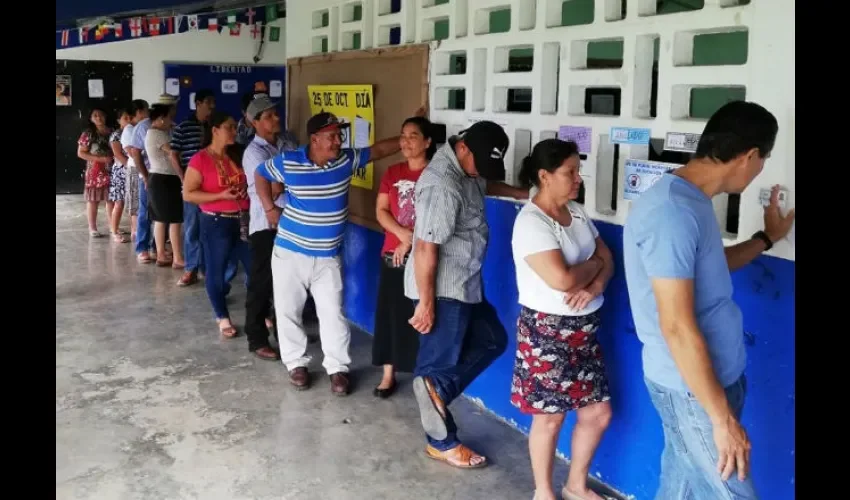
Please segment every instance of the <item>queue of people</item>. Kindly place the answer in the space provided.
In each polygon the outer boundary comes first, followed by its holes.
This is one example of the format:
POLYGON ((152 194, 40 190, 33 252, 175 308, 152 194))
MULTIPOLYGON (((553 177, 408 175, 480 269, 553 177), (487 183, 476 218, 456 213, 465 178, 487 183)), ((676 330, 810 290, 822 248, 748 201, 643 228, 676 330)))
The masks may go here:
MULTIPOLYGON (((222 337, 238 336, 225 300, 238 260, 248 273, 245 329, 250 349, 259 359, 281 360, 296 391, 310 389, 312 378, 304 322, 305 306, 312 295, 318 320, 324 368, 334 395, 350 394, 350 332, 343 310, 341 247, 348 218, 348 197, 353 170, 401 151, 405 160, 388 168, 381 179, 375 215, 384 232, 371 364, 384 370, 373 396, 387 399, 396 392, 396 372, 413 373, 413 390, 426 440, 425 456, 462 469, 485 467, 489 460, 461 442, 449 405, 507 348, 508 334, 484 293, 481 272, 490 234, 483 205, 487 194, 528 200, 515 219, 512 246, 519 300, 513 378, 505 394, 519 411, 533 416, 529 442, 535 500, 599 500, 586 483, 593 456, 613 416, 605 360, 598 339, 606 288, 614 273, 614 258, 585 209, 576 200, 582 180, 578 145, 552 138, 539 142, 522 164, 519 188, 504 184, 508 136, 499 124, 480 120, 439 147, 423 108, 402 123, 400 134, 365 148, 343 148, 343 134, 349 125, 328 112, 315 115, 306 124, 308 143, 301 146, 281 126, 275 103, 261 92, 244 101, 241 121, 214 110, 213 94, 197 93, 195 119, 183 123, 168 137, 174 106, 163 102, 148 108, 140 100, 119 117, 122 140, 107 144, 111 133, 101 111, 92 112, 91 126, 80 139, 80 157, 87 161, 86 194, 91 235, 96 236, 96 204, 110 197, 107 163, 126 168, 124 205, 139 223, 133 235, 140 261, 187 269, 179 284, 191 285, 203 270, 208 298, 222 337), (558 494, 552 480, 555 449, 567 413, 578 415, 571 437, 571 473, 558 494), (196 230, 185 226, 185 247, 200 246, 191 268, 178 249, 189 205, 196 207, 196 230), (242 153, 235 147, 248 129, 254 135, 242 153), (141 241, 149 235, 148 220, 154 221, 154 245, 141 241), (170 228, 172 254, 166 254, 166 227, 170 228), (269 340, 272 326, 278 338, 278 351, 269 340)), ((634 202, 623 233, 626 279, 638 336, 644 345, 643 361, 647 387, 664 425, 665 443, 659 499, 737 499, 757 499, 749 472, 750 445, 740 421, 745 389, 742 315, 733 301, 729 272, 747 264, 788 233, 795 215, 779 213, 776 187, 765 211, 765 229, 746 242, 724 249, 711 202, 713 195, 742 192, 760 172, 773 147, 778 129, 775 117, 756 103, 734 102, 723 106, 709 121, 691 161, 666 175, 634 202)), ((121 214, 115 198, 109 225, 116 242, 126 241, 113 222, 121 214)))

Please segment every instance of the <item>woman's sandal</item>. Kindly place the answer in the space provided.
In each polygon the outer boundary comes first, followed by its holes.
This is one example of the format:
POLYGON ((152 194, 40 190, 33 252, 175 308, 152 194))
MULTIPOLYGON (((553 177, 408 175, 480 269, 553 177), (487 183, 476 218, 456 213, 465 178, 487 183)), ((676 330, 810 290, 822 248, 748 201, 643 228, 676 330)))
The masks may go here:
POLYGON ((156 264, 159 267, 168 267, 172 265, 172 261, 170 260, 161 260, 157 259, 156 264))
POLYGON ((117 243, 128 243, 129 239, 124 235, 119 232, 111 234, 113 235, 113 241, 117 243))
POLYGON ((461 444, 453 448, 442 452, 430 445, 427 445, 425 450, 426 456, 432 459, 446 463, 454 467, 462 469, 473 469, 482 468, 488 465, 487 458, 476 453, 464 445, 461 444), (480 458, 481 462, 473 463, 473 458, 480 458))
POLYGON ((153 262, 154 260, 155 259, 151 258, 150 254, 146 252, 143 252, 139 254, 138 253, 137 260, 140 264, 147 264, 153 262))
POLYGON ((234 328, 232 324, 226 327, 222 327, 222 322, 221 319, 218 323, 219 329, 220 334, 222 338, 227 340, 232 339, 238 336, 238 332, 235 327, 234 328))
POLYGON ((101 238, 105 236, 104 234, 99 232, 99 231, 92 230, 91 232, 90 230, 90 237, 93 238, 101 238))

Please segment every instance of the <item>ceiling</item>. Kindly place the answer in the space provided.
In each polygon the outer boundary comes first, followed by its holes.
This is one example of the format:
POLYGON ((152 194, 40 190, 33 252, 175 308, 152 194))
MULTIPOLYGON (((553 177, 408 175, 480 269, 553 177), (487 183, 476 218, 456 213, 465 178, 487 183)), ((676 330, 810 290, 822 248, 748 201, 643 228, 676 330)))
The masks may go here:
POLYGON ((149 15, 188 14, 206 11, 220 11, 230 9, 253 7, 275 3, 283 6, 284 2, 271 0, 200 0, 193 2, 185 0, 120 0, 120 2, 105 2, 101 0, 74 0, 56 3, 56 28, 74 27, 87 22, 105 18, 124 17, 130 17, 134 15, 149 15))

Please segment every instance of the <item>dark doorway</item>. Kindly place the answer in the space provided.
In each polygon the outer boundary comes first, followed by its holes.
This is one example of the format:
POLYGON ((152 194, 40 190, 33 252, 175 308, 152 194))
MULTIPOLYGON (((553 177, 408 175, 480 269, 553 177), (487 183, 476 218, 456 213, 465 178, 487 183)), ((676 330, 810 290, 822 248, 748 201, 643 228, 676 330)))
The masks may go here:
POLYGON ((84 188, 83 175, 86 164, 76 156, 78 138, 86 126, 92 107, 99 107, 106 113, 109 126, 114 129, 117 125, 115 113, 118 108, 128 106, 132 98, 133 65, 129 62, 89 61, 56 60, 57 90, 61 81, 65 89, 62 104, 66 103, 70 97, 70 105, 60 105, 60 98, 57 96, 56 115, 56 194, 81 194, 84 188), (98 80, 102 82, 103 97, 89 97, 89 80, 98 80))

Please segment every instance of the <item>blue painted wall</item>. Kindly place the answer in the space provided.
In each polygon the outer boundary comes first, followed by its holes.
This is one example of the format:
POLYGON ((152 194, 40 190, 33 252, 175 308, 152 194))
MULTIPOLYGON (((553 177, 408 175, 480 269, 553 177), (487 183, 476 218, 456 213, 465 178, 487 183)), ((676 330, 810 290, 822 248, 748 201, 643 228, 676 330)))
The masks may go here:
MULTIPOLYGON (((752 458, 754 478, 761 497, 776 500, 794 499, 795 387, 794 339, 795 335, 795 264, 789 261, 770 257, 763 257, 733 275, 736 300, 743 310, 749 357, 747 373, 749 388, 743 420, 753 444, 752 458)), ((592 472, 610 485, 641 500, 653 498, 658 484, 663 437, 661 425, 643 382, 639 343, 631 316, 622 266, 622 226, 596 222, 602 237, 615 255, 617 270, 607 290, 600 335, 610 379, 614 417, 593 464, 592 472)), ((516 283, 510 243, 513 224, 520 205, 502 200, 487 199, 486 208, 490 231, 490 242, 483 272, 486 296, 498 311, 511 339, 507 352, 469 387, 465 394, 482 400, 485 406, 527 432, 532 420, 515 410, 508 400, 515 348, 515 323, 518 312, 516 283)), ((355 224, 348 224, 344 250, 346 316, 365 331, 373 332, 382 239, 382 234, 355 224)), ((575 419, 571 415, 562 433, 558 451, 569 457, 569 437, 575 419)))

